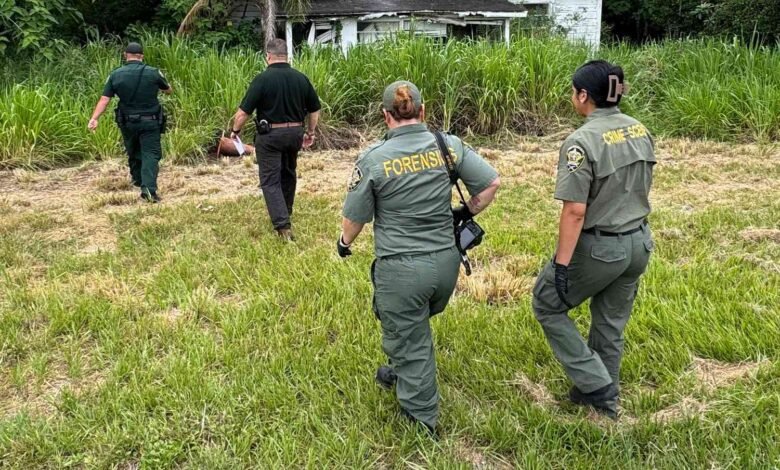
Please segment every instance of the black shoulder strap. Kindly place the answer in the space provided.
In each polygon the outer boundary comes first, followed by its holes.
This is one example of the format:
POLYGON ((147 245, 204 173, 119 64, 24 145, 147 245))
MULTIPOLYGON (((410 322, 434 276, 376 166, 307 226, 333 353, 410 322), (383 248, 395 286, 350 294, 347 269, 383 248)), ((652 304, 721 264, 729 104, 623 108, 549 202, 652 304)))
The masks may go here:
POLYGON ((146 67, 146 64, 143 64, 138 76, 138 77, 133 93, 129 99, 129 103, 133 103, 141 83, 144 71, 146 67))
POLYGON ((458 177, 455 165, 444 137, 440 131, 432 131, 435 138, 441 154, 444 160, 447 171, 451 182, 456 188, 462 204, 466 204, 464 196, 458 182, 458 177))

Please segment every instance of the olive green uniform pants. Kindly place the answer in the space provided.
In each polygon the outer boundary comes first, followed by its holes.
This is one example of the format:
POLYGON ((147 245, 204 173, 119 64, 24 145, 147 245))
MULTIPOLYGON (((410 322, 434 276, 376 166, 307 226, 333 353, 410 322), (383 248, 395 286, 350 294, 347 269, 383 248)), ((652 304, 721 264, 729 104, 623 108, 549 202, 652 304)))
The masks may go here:
POLYGON ((553 264, 549 262, 540 274, 533 291, 533 310, 555 355, 576 387, 586 394, 613 383, 619 386, 619 375, 624 343, 623 333, 631 312, 638 288, 639 279, 646 269, 653 247, 653 243, 649 229, 645 224, 642 230, 629 235, 615 236, 594 235, 582 233, 569 266, 569 292, 564 296, 570 304, 576 306, 590 298, 591 324, 587 344, 568 315, 569 308, 561 301, 555 289, 553 264))
POLYGON ((396 393, 400 406, 416 419, 433 428, 437 425, 439 397, 436 380, 436 365, 430 317, 444 310, 454 290, 459 273, 460 257, 456 247, 428 254, 408 256, 393 256, 376 260, 372 268, 372 278, 375 290, 374 299, 374 311, 382 325, 382 346, 397 376, 396 393))
POLYGON ((120 129, 128 157, 128 161, 132 180, 135 184, 154 192, 157 192, 157 180, 159 169, 159 162, 162 157, 160 125, 157 120, 144 120, 140 121, 126 122, 120 129))

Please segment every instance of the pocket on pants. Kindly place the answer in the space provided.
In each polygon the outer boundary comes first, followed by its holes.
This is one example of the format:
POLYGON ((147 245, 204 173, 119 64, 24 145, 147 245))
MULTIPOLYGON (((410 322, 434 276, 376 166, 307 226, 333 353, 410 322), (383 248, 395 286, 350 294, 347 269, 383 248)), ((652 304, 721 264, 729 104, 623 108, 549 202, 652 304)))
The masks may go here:
POLYGON ((591 249, 591 258, 607 263, 613 263, 624 260, 628 257, 625 248, 619 245, 594 245, 591 249))
POLYGON ((550 275, 552 274, 551 263, 546 263, 543 268, 538 275, 536 281, 535 285, 532 291, 533 297, 539 297, 540 293, 545 286, 545 284, 549 284, 554 285, 553 279, 550 275))
POLYGON ((382 259, 377 261, 374 272, 374 286, 376 307, 380 316, 384 319, 386 313, 393 313, 413 311, 422 308, 423 304, 420 293, 421 289, 420 274, 412 259, 382 259))

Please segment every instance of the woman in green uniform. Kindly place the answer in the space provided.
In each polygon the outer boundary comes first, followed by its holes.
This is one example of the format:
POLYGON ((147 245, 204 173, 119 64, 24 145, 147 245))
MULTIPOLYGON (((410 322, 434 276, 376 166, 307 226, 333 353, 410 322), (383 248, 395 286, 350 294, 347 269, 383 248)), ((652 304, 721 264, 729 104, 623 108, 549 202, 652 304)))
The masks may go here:
POLYGON ((433 431, 437 423, 439 398, 436 381, 436 366, 429 318, 443 311, 455 287, 459 272, 460 254, 455 245, 453 221, 466 220, 481 212, 492 202, 499 185, 498 174, 476 152, 454 136, 445 137, 454 161, 455 171, 472 196, 465 206, 451 209, 452 183, 434 136, 424 123, 424 109, 419 90, 411 82, 399 81, 388 86, 383 95, 383 114, 389 130, 383 139, 372 146, 359 157, 350 180, 343 212, 342 232, 337 245, 339 255, 345 257, 351 254, 350 247, 366 223, 374 221, 376 260, 372 266, 374 293, 373 309, 382 326, 382 345, 391 365, 379 367, 376 382, 389 390, 394 384, 403 415, 433 431))
POLYGON ((571 401, 592 407, 616 420, 619 389, 619 373, 624 344, 623 333, 633 306, 640 278, 647 266, 654 245, 646 219, 650 211, 649 197, 655 161, 653 138, 644 126, 618 109, 624 89, 624 75, 622 69, 605 61, 592 61, 579 68, 573 76, 572 102, 577 112, 586 118, 586 123, 565 140, 560 152, 555 198, 563 202, 556 253, 538 277, 533 293, 533 310, 555 355, 574 384, 570 392, 571 401), (587 343, 568 316, 568 311, 590 298, 591 325, 587 343))

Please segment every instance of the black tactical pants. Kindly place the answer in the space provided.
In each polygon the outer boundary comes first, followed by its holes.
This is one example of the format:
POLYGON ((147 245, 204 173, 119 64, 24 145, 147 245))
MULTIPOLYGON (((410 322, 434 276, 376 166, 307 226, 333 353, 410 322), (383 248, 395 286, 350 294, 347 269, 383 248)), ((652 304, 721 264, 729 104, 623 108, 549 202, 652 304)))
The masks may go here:
POLYGON ((162 157, 160 125, 156 120, 144 120, 142 121, 128 122, 120 127, 126 151, 128 155, 128 162, 132 179, 134 184, 153 192, 157 192, 157 179, 159 171, 159 163, 162 157))
POLYGON ((259 169, 260 184, 272 224, 276 230, 291 227, 290 217, 292 213, 297 183, 297 156, 302 146, 304 133, 304 127, 298 127, 272 129, 268 134, 258 135, 255 140, 257 160, 259 169))

